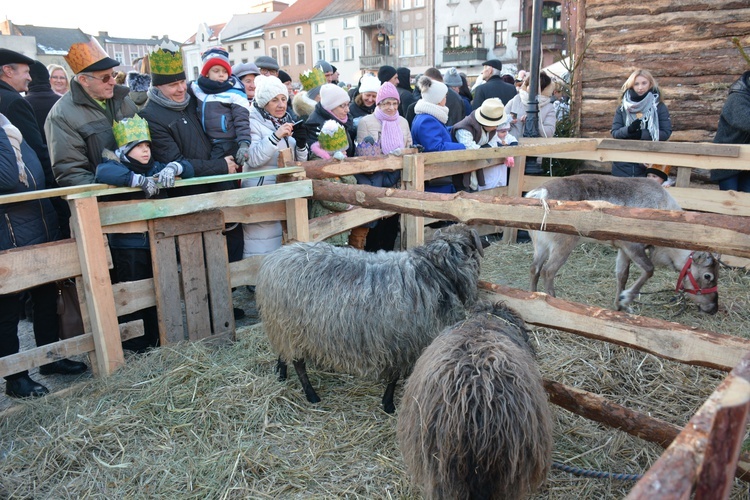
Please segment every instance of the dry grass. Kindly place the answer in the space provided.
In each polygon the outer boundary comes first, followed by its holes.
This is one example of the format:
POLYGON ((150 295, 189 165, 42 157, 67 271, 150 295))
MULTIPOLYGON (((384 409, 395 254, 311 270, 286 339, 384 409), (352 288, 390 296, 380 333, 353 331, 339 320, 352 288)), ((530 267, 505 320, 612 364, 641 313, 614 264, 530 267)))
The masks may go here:
MULTIPOLYGON (((308 405, 292 370, 289 381, 278 382, 273 372, 274 359, 260 325, 240 329, 236 345, 218 348, 197 344, 158 349, 147 355, 130 358, 125 369, 108 378, 90 381, 66 396, 19 403, 20 409, 0 416, 0 498, 416 498, 419 493, 409 485, 395 440, 395 419, 379 409, 383 385, 345 375, 309 370, 323 403, 308 405)), ((711 369, 688 367, 616 346, 546 329, 536 329, 533 336, 544 377, 603 395, 619 403, 683 426, 726 374, 711 369)), ((663 451, 659 447, 555 408, 555 460, 572 466, 626 473, 643 473, 663 451)), ((750 277, 743 271, 731 270, 721 276, 722 311, 712 318, 701 314, 693 307, 655 304, 670 300, 672 293, 646 295, 640 313, 715 331, 746 336, 750 277)), ((560 273, 558 296, 607 308, 612 303, 614 252, 609 248, 584 244, 560 273)), ((632 488, 633 482, 580 478, 554 469, 537 499, 622 498, 632 488)), ((496 243, 489 250, 483 266, 483 279, 526 289, 532 248, 528 244, 506 246, 496 243)), ((672 288, 675 275, 660 271, 647 286, 648 291, 672 288)), ((747 486, 734 487, 732 498, 747 498, 747 486)))

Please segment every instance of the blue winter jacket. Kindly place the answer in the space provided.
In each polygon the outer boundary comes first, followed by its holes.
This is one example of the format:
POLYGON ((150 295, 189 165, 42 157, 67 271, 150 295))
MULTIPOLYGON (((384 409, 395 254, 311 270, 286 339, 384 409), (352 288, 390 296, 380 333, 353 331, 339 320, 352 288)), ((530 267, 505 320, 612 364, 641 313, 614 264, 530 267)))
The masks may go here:
MULTIPOLYGON (((3 250, 53 241, 59 238, 58 218, 49 199, 40 199, 10 204, 2 204, 0 200, 0 250, 3 250)), ((0 127, 0 195, 40 190, 45 189, 45 178, 40 161, 29 145, 24 140, 21 145, 21 152, 27 178, 28 186, 24 185, 19 179, 19 174, 17 161, 9 139, 4 130, 0 127)))
POLYGON ((447 127, 434 117, 428 114, 417 114, 411 126, 411 131, 413 140, 413 144, 421 144, 424 148, 424 152, 431 152, 457 150, 464 150, 465 146, 460 143, 452 141, 449 133, 447 127))

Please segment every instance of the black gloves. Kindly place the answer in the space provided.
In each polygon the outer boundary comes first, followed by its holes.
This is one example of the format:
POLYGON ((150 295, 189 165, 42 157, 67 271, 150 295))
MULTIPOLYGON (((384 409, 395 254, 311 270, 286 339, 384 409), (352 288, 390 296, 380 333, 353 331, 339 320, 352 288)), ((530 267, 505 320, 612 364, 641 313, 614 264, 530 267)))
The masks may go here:
POLYGON ((482 146, 481 144, 480 149, 483 148, 492 148, 493 146, 488 143, 483 145, 482 146))
POLYGON ((304 124, 300 124, 293 128, 292 132, 292 136, 296 142, 296 147, 300 149, 304 149, 307 144, 307 140, 308 136, 306 128, 304 124))
POLYGON ((628 132, 628 136, 632 138, 639 138, 641 134, 641 129, 642 121, 640 118, 633 121, 627 128, 628 132))

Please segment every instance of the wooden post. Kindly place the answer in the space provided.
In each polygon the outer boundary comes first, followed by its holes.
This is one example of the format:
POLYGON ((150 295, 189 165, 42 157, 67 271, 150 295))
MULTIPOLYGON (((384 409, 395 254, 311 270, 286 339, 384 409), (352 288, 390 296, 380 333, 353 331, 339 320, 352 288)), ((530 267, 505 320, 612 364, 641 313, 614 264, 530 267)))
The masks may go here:
MULTIPOLYGON (((508 196, 519 197, 522 195, 525 176, 525 170, 526 156, 515 157, 515 166, 509 169, 508 189, 507 194, 508 196)), ((507 244, 516 242, 518 229, 510 227, 503 227, 503 237, 502 241, 507 244)))
POLYGON ((76 239, 85 291, 86 303, 94 341, 97 373, 108 376, 124 364, 124 359, 112 287, 98 208, 97 198, 72 199, 71 206, 72 215, 71 223, 76 239))
MULTIPOLYGON (((424 156, 417 154, 403 156, 403 164, 401 184, 401 188, 410 191, 424 191, 424 156)), ((403 250, 424 244, 424 217, 406 214, 403 214, 401 218, 401 249, 403 250)))
MULTIPOLYGON (((285 201, 286 215, 286 220, 284 221, 286 226, 287 239, 286 243, 301 242, 310 241, 309 228, 309 219, 307 198, 294 198, 285 201)), ((292 164, 294 160, 291 149, 283 149, 278 156, 278 167, 283 168, 292 164)), ((295 180, 305 179, 307 175, 303 172, 294 175, 295 180)), ((277 177, 277 183, 281 181, 277 177)))
POLYGON ((690 184, 691 172, 692 169, 689 167, 678 167, 675 186, 678 187, 683 187, 687 188, 690 184))

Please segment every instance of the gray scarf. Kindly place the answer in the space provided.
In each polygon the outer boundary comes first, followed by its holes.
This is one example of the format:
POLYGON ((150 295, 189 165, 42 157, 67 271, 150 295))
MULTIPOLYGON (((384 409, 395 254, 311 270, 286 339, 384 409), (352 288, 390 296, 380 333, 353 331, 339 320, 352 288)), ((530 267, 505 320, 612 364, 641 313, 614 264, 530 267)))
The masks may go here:
POLYGON ((643 125, 649 132, 653 141, 659 141, 659 123, 657 109, 659 99, 659 95, 651 91, 647 92, 641 100, 637 101, 631 97, 636 95, 632 89, 628 89, 623 95, 622 104, 622 108, 625 113, 625 126, 630 125, 635 119, 641 118, 643 125))
POLYGON ((151 86, 147 92, 149 100, 153 101, 157 104, 165 108, 175 111, 182 111, 186 108, 190 101, 190 95, 186 93, 185 100, 181 102, 177 102, 165 97, 161 91, 158 88, 151 86))

